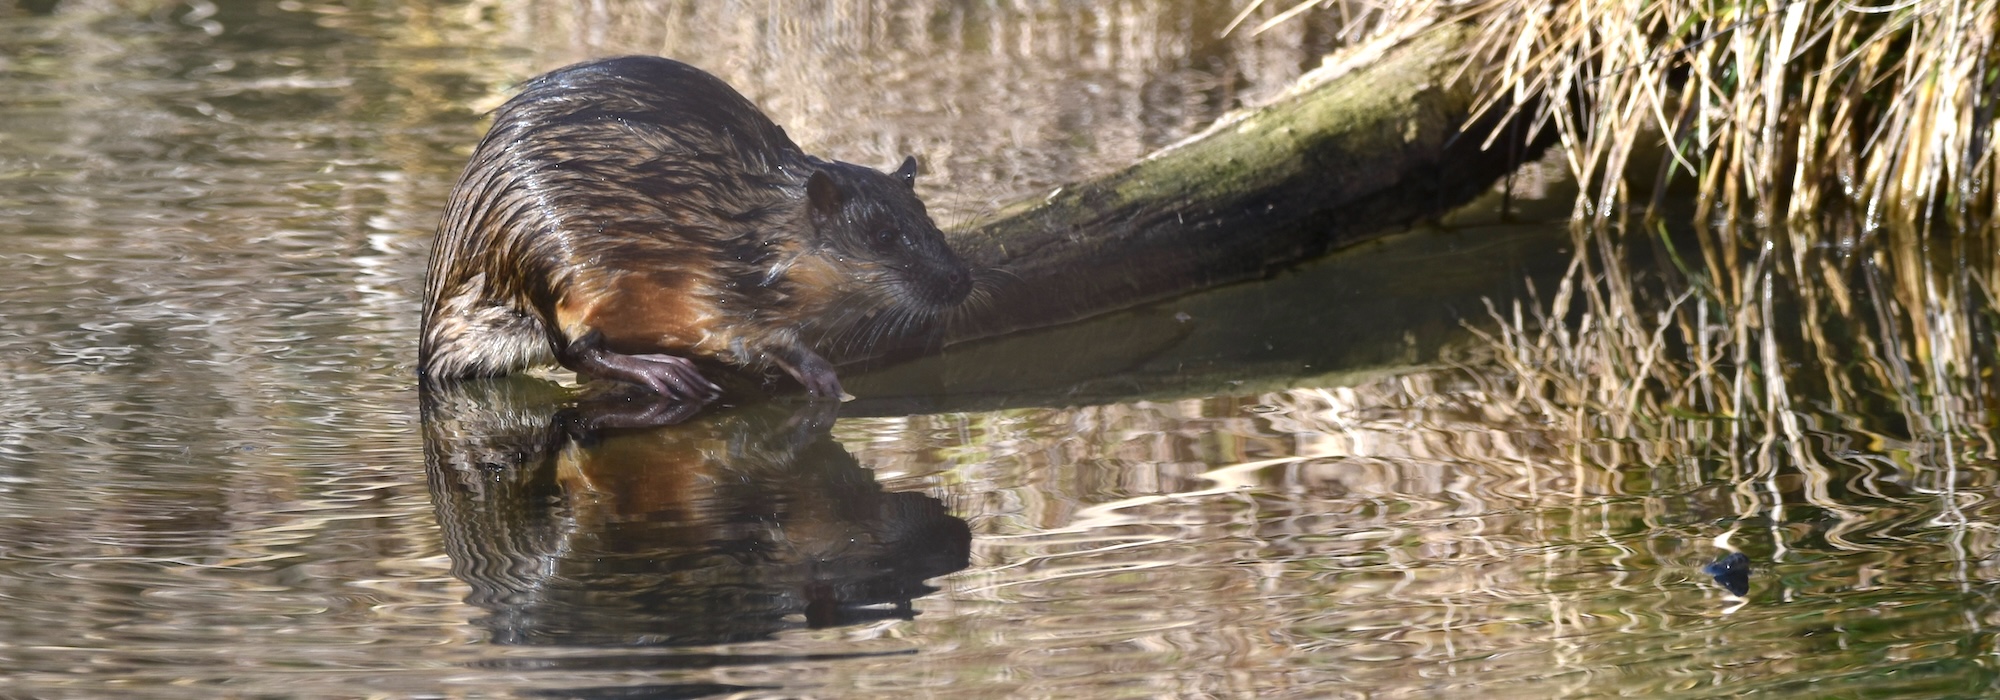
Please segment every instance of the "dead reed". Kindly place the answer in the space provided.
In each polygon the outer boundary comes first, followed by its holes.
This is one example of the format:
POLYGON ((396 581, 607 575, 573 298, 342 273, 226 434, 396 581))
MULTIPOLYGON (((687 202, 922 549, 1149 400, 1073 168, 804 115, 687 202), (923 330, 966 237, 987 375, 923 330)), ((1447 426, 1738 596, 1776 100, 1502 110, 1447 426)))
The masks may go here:
POLYGON ((1554 130, 1559 152, 1582 187, 1574 209, 1575 256, 1570 273, 1551 297, 1492 310, 1498 329, 1484 334, 1504 371, 1496 391, 1560 428, 1578 446, 1604 441, 1670 439, 1694 456, 1719 456, 1751 478, 1769 478, 1784 464, 1810 475, 1862 452, 1893 453, 1947 491, 1965 460, 1994 463, 1996 313, 2000 280, 1993 216, 2000 173, 1992 142, 2000 91, 2000 7, 1994 0, 1916 0, 1870 5, 1812 0, 1735 3, 1646 2, 1641 0, 1490 0, 1461 8, 1489 30, 1472 49, 1491 109, 1533 110, 1535 128, 1554 130), (1828 435, 1869 435, 1871 445, 1830 448, 1828 435))
POLYGON ((1975 229, 1994 210, 1997 164, 1991 142, 2000 87, 2000 5, 1993 0, 1910 0, 1869 5, 1823 0, 1769 0, 1751 3, 1650 2, 1643 0, 1487 0, 1464 10, 1489 30, 1475 48, 1490 105, 1537 110, 1538 124, 1554 129, 1587 195, 1578 201, 1578 217, 1603 222, 1622 216, 1633 193, 1632 166, 1656 143, 1667 150, 1652 181, 1651 204, 1679 177, 1695 181, 1700 218, 1768 225, 1823 215, 1828 207, 1853 208, 1865 233, 1900 220, 1927 225, 1940 216, 1954 229, 1975 229))

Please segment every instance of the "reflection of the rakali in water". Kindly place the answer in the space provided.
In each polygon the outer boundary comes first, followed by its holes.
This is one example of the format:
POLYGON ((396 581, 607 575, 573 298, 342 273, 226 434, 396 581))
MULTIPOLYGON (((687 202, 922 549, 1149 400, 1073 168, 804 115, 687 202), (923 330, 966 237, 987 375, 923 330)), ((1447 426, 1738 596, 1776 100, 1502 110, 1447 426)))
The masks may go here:
POLYGON ((426 398, 427 461, 432 493, 454 574, 474 589, 466 601, 490 613, 478 621, 498 644, 689 645, 756 640, 802 624, 821 627, 912 615, 911 600, 936 590, 923 580, 960 570, 968 564, 970 528, 934 498, 920 493, 889 493, 829 435, 834 404, 772 404, 705 412, 690 422, 662 427, 592 427, 626 422, 632 412, 618 399, 555 411, 499 395, 524 383, 514 380, 426 398))

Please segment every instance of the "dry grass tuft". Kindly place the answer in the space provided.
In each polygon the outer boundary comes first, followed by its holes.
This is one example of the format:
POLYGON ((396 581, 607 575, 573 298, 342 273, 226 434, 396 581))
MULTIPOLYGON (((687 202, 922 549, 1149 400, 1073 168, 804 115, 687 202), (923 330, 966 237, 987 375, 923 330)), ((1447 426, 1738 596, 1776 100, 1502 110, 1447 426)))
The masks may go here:
POLYGON ((1467 18, 1491 28, 1474 48, 1474 66, 1485 66, 1487 109, 1532 109, 1538 129, 1551 129, 1581 188, 1573 219, 1577 242, 1572 270, 1551 299, 1492 311, 1499 329, 1485 335, 1504 367, 1511 400, 1564 430, 1575 443, 1668 439, 1691 450, 1751 459, 1765 477, 1782 462, 1812 474, 1832 452, 1809 445, 1822 429, 1876 435, 1875 445, 1925 452, 1922 462, 1940 465, 2000 459, 1992 433, 2000 400, 1993 383, 2000 267, 1993 217, 2000 169, 1992 148, 2000 83, 2000 7, 1996 0, 1915 0, 1876 5, 1800 0, 1747 4, 1594 0, 1489 0, 1461 7, 1467 18))
POLYGON ((1488 106, 1533 105, 1544 128, 1553 128, 1587 195, 1578 201, 1578 218, 1604 224, 1623 215, 1631 198, 1630 167, 1656 140, 1666 148, 1650 203, 1676 178, 1691 178, 1698 186, 1698 219, 1769 225, 1821 217, 1829 207, 1852 208, 1864 235, 1897 221, 1915 222, 1927 230, 1935 217, 1960 230, 1979 228, 1993 211, 2000 171, 1992 146, 1996 103, 2000 97, 2000 5, 1994 0, 1914 0, 1873 5, 1821 0, 1737 4, 1621 0, 1490 0, 1470 6, 1466 12, 1489 29, 1475 52, 1486 71, 1488 106))

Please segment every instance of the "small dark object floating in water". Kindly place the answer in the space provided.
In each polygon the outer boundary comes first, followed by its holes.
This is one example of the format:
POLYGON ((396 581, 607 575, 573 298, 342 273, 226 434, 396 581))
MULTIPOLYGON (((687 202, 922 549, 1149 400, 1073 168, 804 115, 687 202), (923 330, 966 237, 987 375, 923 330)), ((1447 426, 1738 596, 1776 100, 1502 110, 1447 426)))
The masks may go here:
POLYGON ((1734 595, 1745 596, 1749 589, 1749 572, 1750 560, 1744 553, 1733 552, 1728 555, 1703 567, 1702 572, 1712 577, 1716 583, 1734 595))

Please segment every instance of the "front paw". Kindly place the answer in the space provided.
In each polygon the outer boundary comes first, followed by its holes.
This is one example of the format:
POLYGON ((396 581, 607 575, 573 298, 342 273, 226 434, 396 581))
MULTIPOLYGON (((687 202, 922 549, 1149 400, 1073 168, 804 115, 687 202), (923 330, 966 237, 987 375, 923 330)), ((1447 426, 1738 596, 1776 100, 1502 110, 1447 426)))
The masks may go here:
POLYGON ((685 401, 703 402, 712 401, 721 395, 721 389, 702 375, 691 359, 669 354, 644 354, 626 355, 611 351, 605 344, 602 334, 594 330, 567 345, 558 355, 563 365, 583 375, 627 382, 648 387, 659 395, 685 401))
POLYGON ((781 367, 806 389, 807 393, 817 399, 844 400, 845 395, 832 365, 819 355, 802 347, 796 347, 773 354, 781 367))
POLYGON ((693 400, 711 401, 721 396, 722 391, 720 387, 702 375, 691 361, 678 356, 661 354, 642 354, 629 357, 644 364, 639 374, 647 385, 662 395, 693 400))
POLYGON ((839 401, 845 401, 847 397, 836 375, 830 371, 819 375, 803 378, 802 381, 809 395, 817 399, 829 399, 839 401))

